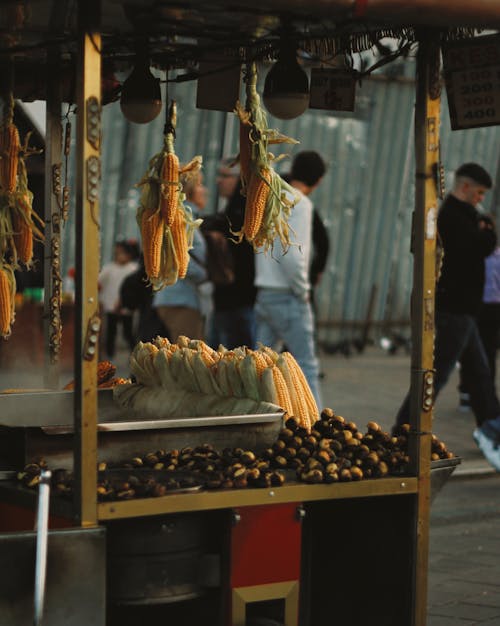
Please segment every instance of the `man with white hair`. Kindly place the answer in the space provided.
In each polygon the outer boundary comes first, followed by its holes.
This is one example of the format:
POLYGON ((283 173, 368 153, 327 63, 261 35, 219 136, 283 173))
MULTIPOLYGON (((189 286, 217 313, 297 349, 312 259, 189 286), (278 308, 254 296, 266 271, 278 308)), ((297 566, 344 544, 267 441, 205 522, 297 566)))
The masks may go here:
MULTIPOLYGON (((486 193, 492 186, 491 177, 485 169, 476 163, 465 163, 456 170, 453 189, 443 201, 438 216, 438 229, 442 242, 444 254, 442 267, 436 290, 435 319, 435 397, 441 391, 462 355, 466 355, 471 370, 470 385, 470 399, 477 426, 473 434, 475 441, 491 465, 500 472, 500 407, 492 381, 487 358, 477 327, 476 318, 482 299, 485 271, 485 258, 495 249, 496 235, 489 221, 483 219, 476 207, 484 198, 486 193)), ((397 425, 409 422, 409 397, 407 396, 397 416, 397 425)))

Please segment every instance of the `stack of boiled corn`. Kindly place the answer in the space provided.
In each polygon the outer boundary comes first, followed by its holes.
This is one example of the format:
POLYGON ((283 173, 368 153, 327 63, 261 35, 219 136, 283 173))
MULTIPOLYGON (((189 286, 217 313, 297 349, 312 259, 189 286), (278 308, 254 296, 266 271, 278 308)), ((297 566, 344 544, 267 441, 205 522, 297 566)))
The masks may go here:
POLYGON ((218 350, 213 350, 202 341, 180 336, 175 344, 159 336, 151 343, 138 343, 130 358, 130 367, 137 383, 117 386, 114 391, 118 402, 139 411, 144 411, 155 417, 231 415, 239 414, 272 412, 281 409, 288 415, 296 417, 307 430, 318 417, 319 411, 305 377, 293 356, 287 352, 279 354, 264 346, 254 351, 244 347, 228 350, 221 345, 218 350))
POLYGON ((151 159, 146 173, 138 184, 142 189, 140 205, 137 212, 137 221, 141 233, 145 270, 153 289, 158 290, 185 277, 189 260, 189 251, 193 243, 194 230, 200 225, 202 220, 195 220, 190 209, 184 204, 185 196, 182 192, 181 176, 196 175, 201 166, 202 157, 196 157, 184 167, 180 168, 178 156, 174 153, 174 142, 176 119, 176 106, 173 100, 169 110, 169 120, 168 130, 165 135, 163 149, 151 159))

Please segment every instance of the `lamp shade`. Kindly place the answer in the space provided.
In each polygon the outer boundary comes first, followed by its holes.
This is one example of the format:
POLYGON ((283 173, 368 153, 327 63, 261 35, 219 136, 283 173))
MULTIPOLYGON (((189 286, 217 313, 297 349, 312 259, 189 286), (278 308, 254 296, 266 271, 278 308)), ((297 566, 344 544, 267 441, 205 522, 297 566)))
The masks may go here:
POLYGON ((160 84, 159 79, 155 78, 151 72, 147 62, 141 61, 135 65, 131 73, 123 84, 120 102, 120 106, 123 114, 129 121, 142 124, 150 122, 157 117, 161 110, 162 106, 160 84))
POLYGON ((263 100, 267 109, 271 114, 279 119, 292 119, 304 113, 309 105, 309 82, 308 77, 297 61, 295 50, 281 53, 279 59, 269 71, 265 80, 263 95, 263 100))

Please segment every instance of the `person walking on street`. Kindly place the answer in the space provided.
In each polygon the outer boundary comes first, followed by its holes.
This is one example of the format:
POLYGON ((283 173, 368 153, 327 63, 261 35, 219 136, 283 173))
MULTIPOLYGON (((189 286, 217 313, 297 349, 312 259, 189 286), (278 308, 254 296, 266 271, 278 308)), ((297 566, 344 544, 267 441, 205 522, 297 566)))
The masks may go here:
POLYGON ((118 324, 122 324, 123 335, 131 351, 135 345, 135 337, 132 329, 133 323, 132 312, 122 307, 120 301, 120 288, 124 279, 138 269, 138 249, 137 242, 119 241, 114 244, 113 260, 102 267, 98 280, 99 290, 99 300, 105 315, 106 322, 105 335, 105 348, 108 358, 114 358, 116 338, 118 324))
MULTIPOLYGON (((500 327, 500 247, 497 246, 492 254, 485 259, 485 279, 482 303, 477 316, 477 323, 479 332, 488 360, 490 371, 494 386, 496 379, 496 360, 500 327)), ((465 352, 461 360, 459 389, 460 393, 460 401, 459 408, 463 411, 470 410, 469 379, 471 375, 469 361, 465 352)), ((493 219, 490 215, 483 215, 482 219, 495 227, 493 219)))
MULTIPOLYGON (((456 364, 466 350, 471 368, 470 390, 471 406, 477 424, 473 437, 483 454, 493 467, 500 471, 500 407, 493 384, 485 351, 479 335, 475 316, 481 304, 484 281, 484 260, 496 247, 496 235, 490 224, 483 220, 476 206, 492 186, 491 177, 485 169, 476 163, 465 163, 456 170, 453 189, 444 200, 438 213, 438 230, 442 241, 444 253, 443 263, 436 290, 435 317, 435 368, 434 391, 436 397, 448 380, 456 364)), ((396 417, 396 426, 409 422, 409 396, 408 394, 396 417)))
POLYGON ((272 254, 260 253, 256 255, 256 279, 257 295, 255 309, 257 328, 257 341, 272 348, 280 339, 294 356, 303 371, 318 405, 321 406, 319 383, 319 367, 315 348, 313 312, 311 306, 311 286, 309 275, 312 241, 313 213, 313 205, 308 196, 318 187, 326 170, 325 163, 320 155, 313 151, 305 151, 297 154, 293 161, 289 179, 289 183, 297 192, 299 199, 292 210, 289 220, 290 231, 295 234, 296 240, 286 252, 277 240, 272 254))
POLYGON ((256 289, 254 285, 255 268, 253 247, 245 240, 236 244, 233 233, 242 228, 244 217, 245 198, 241 195, 240 166, 234 163, 234 159, 227 158, 222 160, 219 167, 216 181, 220 197, 227 200, 223 210, 210 218, 212 228, 223 233, 226 238, 232 261, 233 280, 227 284, 214 284, 214 311, 211 344, 215 349, 220 343, 230 350, 240 346, 246 346, 252 349, 255 348, 255 323, 254 308, 256 289))

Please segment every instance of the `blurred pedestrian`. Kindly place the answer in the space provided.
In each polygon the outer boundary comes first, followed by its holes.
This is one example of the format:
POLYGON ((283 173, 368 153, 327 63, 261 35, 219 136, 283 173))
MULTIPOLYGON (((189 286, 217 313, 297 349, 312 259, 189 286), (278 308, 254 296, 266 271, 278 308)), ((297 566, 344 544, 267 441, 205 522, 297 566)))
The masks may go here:
POLYGON ((254 284, 255 269, 253 247, 245 240, 236 245, 232 233, 242 229, 244 215, 245 199, 241 194, 240 170, 234 159, 226 158, 220 162, 216 179, 219 195, 226 203, 222 211, 209 218, 211 228, 218 230, 225 235, 232 260, 233 280, 225 284, 215 284, 214 289, 214 310, 211 341, 213 347, 222 344, 229 349, 245 345, 253 349, 255 345, 255 326, 254 307, 256 292, 254 284))
POLYGON ((128 346, 132 351, 135 344, 135 339, 132 327, 132 312, 122 307, 119 293, 122 282, 126 277, 137 270, 138 266, 137 260, 139 252, 137 242, 120 240, 114 244, 113 257, 112 261, 104 265, 99 275, 98 281, 99 289, 99 300, 105 316, 105 350, 108 358, 113 358, 116 350, 116 338, 118 325, 122 325, 123 336, 128 346))
MULTIPOLYGON (((485 259, 485 278, 482 303, 477 314, 477 324, 479 332, 488 360, 491 375, 494 386, 496 377, 496 360, 500 327, 500 247, 497 246, 491 255, 485 259)), ((464 410, 470 410, 469 380, 471 376, 470 366, 466 350, 461 359, 459 392, 460 390, 460 400, 459 409, 464 410)), ((481 219, 490 224, 496 233, 494 218, 489 215, 482 215, 481 219)))
POLYGON ((135 341, 149 342, 157 336, 168 337, 168 332, 159 318, 156 309, 152 308, 153 294, 152 286, 149 282, 145 269, 143 256, 141 253, 138 269, 126 277, 123 281, 120 288, 120 299, 123 307, 129 310, 137 313, 137 326, 133 329, 135 341))
POLYGON ((288 183, 296 190, 299 199, 292 210, 289 220, 290 231, 295 234, 297 245, 293 245, 285 252, 277 239, 272 254, 256 254, 256 275, 255 282, 257 293, 255 309, 257 328, 257 341, 273 348, 278 341, 282 341, 294 356, 304 373, 319 407, 321 403, 318 375, 319 367, 315 349, 313 316, 311 304, 311 287, 309 272, 311 259, 313 216, 313 206, 309 196, 319 185, 326 170, 325 163, 320 155, 313 151, 305 151, 297 154, 293 160, 288 183))
MULTIPOLYGON (((207 277, 206 264, 206 245, 202 234, 197 228, 194 232, 193 247, 189 252, 190 256, 186 277, 172 285, 166 286, 155 294, 153 300, 153 305, 161 321, 167 330, 171 341, 176 341, 179 335, 184 335, 192 339, 204 339, 204 319, 199 289, 199 285, 206 281, 207 277)), ((192 210, 194 217, 198 217, 205 207, 207 200, 207 190, 203 183, 202 173, 198 173, 182 180, 183 188, 186 198, 186 205, 192 210)))
MULTIPOLYGON (((478 423, 472 435, 486 458, 496 469, 500 471, 500 407, 493 385, 486 354, 480 338, 475 316, 481 304, 484 282, 484 260, 496 247, 496 235, 490 224, 483 219, 476 208, 492 185, 491 177, 483 167, 474 163, 465 163, 456 170, 453 189, 444 200, 438 213, 438 229, 442 242, 444 254, 442 267, 436 290, 435 317, 435 365, 434 392, 436 397, 445 384, 456 364, 466 351, 469 360, 471 373, 469 390, 472 410, 478 423)), ((397 425, 409 422, 409 395, 400 408, 396 421, 397 425)))

